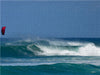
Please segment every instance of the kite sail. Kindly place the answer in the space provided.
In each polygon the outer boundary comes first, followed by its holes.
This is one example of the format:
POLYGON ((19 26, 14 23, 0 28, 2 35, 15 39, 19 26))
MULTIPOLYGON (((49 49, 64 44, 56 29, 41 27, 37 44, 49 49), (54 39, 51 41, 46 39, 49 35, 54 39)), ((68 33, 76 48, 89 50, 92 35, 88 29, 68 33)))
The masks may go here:
POLYGON ((2 35, 6 34, 5 33, 5 31, 6 27, 4 25, 1 30, 2 35))

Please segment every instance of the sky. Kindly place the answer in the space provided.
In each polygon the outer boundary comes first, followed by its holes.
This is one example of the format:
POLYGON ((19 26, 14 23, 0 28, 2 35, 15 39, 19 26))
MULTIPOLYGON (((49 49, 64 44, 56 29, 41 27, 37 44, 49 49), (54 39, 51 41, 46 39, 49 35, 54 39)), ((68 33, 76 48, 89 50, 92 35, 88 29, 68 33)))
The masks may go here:
POLYGON ((4 36, 1 37, 18 37, 22 36, 24 37, 28 36, 43 37, 65 37, 63 38, 72 37, 100 37, 100 1, 1 1, 1 27, 4 26, 6 26, 6 32, 4 36))

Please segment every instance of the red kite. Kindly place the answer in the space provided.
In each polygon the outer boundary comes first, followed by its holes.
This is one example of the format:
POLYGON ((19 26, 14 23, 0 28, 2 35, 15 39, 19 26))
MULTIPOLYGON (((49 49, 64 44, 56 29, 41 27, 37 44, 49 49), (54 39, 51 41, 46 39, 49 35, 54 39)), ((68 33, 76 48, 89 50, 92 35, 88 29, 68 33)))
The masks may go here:
POLYGON ((6 34, 5 33, 5 31, 6 27, 4 25, 1 30, 2 35, 6 34))

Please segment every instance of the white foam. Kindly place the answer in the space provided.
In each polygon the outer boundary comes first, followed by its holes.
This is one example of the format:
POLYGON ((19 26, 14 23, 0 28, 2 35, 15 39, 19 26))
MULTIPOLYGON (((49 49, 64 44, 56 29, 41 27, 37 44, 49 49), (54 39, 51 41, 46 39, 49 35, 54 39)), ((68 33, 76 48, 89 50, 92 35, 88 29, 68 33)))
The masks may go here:
POLYGON ((45 65, 56 64, 54 63, 5 63, 7 64, 3 63, 1 64, 0 65, 1 66, 34 66, 41 65, 45 65))
POLYGON ((53 56, 60 55, 71 55, 78 54, 76 52, 67 50, 61 50, 58 48, 52 48, 44 46, 36 46, 39 47, 42 51, 43 52, 39 52, 38 55, 53 56))
POLYGON ((38 52, 38 55, 53 56, 60 55, 66 55, 79 56, 100 56, 100 48, 95 46, 93 43, 90 43, 86 45, 81 47, 76 51, 77 50, 70 50, 64 49, 66 50, 62 49, 62 50, 56 47, 56 48, 49 47, 45 46, 37 45, 37 47, 39 47, 41 51, 42 52, 38 52))
MULTIPOLYGON (((50 65, 60 63, 66 63, 79 64, 90 64, 98 66, 100 66, 100 60, 67 60, 63 62, 63 60, 61 60, 58 62, 56 62, 56 58, 53 62, 53 60, 48 61, 47 59, 44 63, 42 60, 38 62, 28 60, 29 62, 24 61, 24 63, 22 59, 21 61, 23 62, 16 62, 10 63, 12 62, 8 63, 7 62, 5 63, 0 63, 0 66, 31 66, 44 65, 50 65)), ((17 58, 17 60, 18 60, 18 59, 17 58)), ((43 60, 44 60, 44 59, 43 58, 43 60)))
POLYGON ((86 46, 82 47, 80 47, 78 53, 80 54, 78 55, 87 56, 100 56, 100 47, 96 47, 93 43, 91 44, 87 44, 86 46))

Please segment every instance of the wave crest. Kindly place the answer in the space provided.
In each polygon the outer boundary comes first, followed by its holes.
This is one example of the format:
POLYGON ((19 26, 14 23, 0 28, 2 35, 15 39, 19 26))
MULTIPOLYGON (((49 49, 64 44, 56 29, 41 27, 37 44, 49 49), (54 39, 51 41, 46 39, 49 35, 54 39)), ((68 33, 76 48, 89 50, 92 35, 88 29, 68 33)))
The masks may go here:
POLYGON ((60 48, 56 46, 57 47, 48 46, 36 45, 41 51, 42 52, 38 52, 38 55, 50 56, 54 56, 58 55, 59 57, 59 55, 66 56, 64 55, 69 56, 69 55, 72 56, 100 56, 100 47, 96 47, 93 43, 90 43, 84 46, 82 46, 76 49, 77 50, 73 49, 70 49, 70 51, 67 47, 66 49, 60 48))
POLYGON ((65 41, 59 40, 61 41, 57 40, 59 41, 55 40, 39 40, 35 41, 27 40, 28 41, 24 40, 26 41, 19 41, 11 43, 7 45, 7 42, 6 45, 2 46, 1 47, 1 56, 6 57, 26 57, 41 56, 100 56, 100 49, 99 45, 98 48, 94 43, 88 42, 87 43, 85 42, 81 43, 83 42, 71 41, 65 41))

